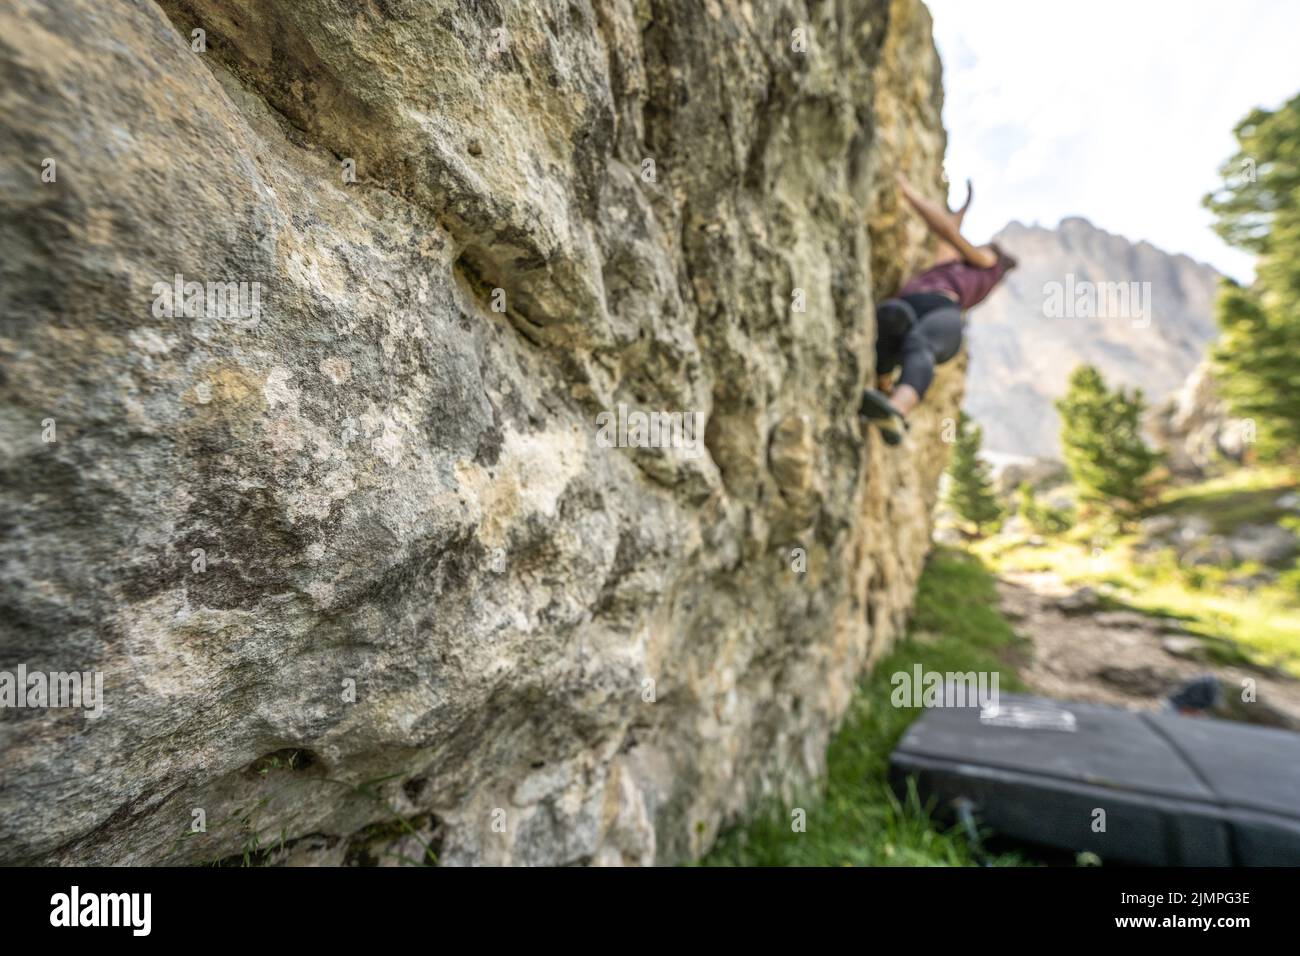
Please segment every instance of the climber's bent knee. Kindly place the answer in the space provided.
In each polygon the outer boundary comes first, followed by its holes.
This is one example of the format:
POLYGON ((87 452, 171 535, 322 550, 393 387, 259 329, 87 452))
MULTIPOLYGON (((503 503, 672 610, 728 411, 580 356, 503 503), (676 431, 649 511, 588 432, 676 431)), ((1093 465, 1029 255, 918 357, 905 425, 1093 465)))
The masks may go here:
POLYGON ((896 388, 906 385, 914 389, 919 398, 923 398, 933 381, 935 364, 934 354, 927 348, 923 347, 905 352, 902 364, 902 370, 896 388))
POLYGON ((964 332, 964 324, 961 311, 956 306, 936 309, 926 313, 917 324, 916 330, 925 341, 934 358, 935 364, 942 364, 952 359, 960 350, 964 332))

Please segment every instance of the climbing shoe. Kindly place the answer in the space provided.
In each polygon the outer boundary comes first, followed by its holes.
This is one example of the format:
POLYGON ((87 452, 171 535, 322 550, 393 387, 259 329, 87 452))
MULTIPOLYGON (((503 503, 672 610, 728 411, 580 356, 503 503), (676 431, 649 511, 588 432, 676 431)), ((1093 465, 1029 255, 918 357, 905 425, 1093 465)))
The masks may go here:
POLYGON ((886 395, 874 388, 864 389, 859 411, 860 416, 873 420, 887 420, 891 418, 897 418, 901 420, 903 416, 890 402, 886 395))
POLYGON ((888 445, 895 446, 900 444, 908 427, 903 415, 892 405, 884 394, 875 389, 866 389, 863 394, 859 411, 859 415, 875 424, 880 432, 882 438, 888 445))
POLYGON ((902 443, 907 426, 906 422, 901 419, 884 419, 874 421, 883 441, 890 446, 897 446, 902 443))

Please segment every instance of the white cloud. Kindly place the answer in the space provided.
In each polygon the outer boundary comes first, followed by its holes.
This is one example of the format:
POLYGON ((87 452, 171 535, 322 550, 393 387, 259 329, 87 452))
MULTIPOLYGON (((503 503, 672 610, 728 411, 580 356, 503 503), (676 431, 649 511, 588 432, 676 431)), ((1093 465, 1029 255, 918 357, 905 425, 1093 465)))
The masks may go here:
POLYGON ((1053 225, 1067 215, 1081 215, 1108 230, 1207 262, 1241 279, 1251 276, 1251 257, 1224 245, 1210 229, 1211 216, 1200 206, 1201 197, 1219 184, 1218 166, 1234 152, 1233 126, 1254 106, 1276 107, 1300 90, 1295 41, 1300 34, 1300 4, 1284 0, 1245 0, 1231 5, 1203 0, 1091 0, 1087 4, 1021 0, 926 0, 934 16, 936 40, 945 65, 945 120, 950 136, 947 167, 957 201, 965 177, 974 178, 977 197, 965 224, 973 239, 982 241, 1011 219, 1053 225))

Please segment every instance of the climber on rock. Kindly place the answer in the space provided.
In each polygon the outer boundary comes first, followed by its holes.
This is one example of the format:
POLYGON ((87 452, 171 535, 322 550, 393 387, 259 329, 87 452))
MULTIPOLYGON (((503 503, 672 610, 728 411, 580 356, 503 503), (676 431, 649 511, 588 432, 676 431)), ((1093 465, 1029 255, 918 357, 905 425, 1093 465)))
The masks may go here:
POLYGON ((888 445, 900 444, 908 415, 923 398, 933 378, 935 366, 953 358, 960 349, 964 327, 964 311, 981 302, 1017 262, 995 244, 974 246, 961 235, 960 228, 974 193, 969 179, 967 199, 956 213, 920 196, 900 173, 897 179, 901 192, 939 240, 933 264, 904 284, 897 296, 884 301, 876 308, 877 330, 876 355, 877 387, 865 390, 859 414, 875 423, 888 445), (902 366, 896 383, 890 388, 889 381, 895 368, 902 366))

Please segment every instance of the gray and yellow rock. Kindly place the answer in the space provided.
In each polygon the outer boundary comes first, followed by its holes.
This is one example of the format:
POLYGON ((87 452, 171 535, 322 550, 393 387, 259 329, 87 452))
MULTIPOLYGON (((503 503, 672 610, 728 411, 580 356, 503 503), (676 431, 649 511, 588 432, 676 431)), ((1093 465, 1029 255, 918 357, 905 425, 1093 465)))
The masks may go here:
POLYGON ((920 225, 900 215, 891 184, 897 170, 937 191, 943 146, 938 65, 926 10, 915 0, 821 4, 678 0, 492 2, 389 0, 5 0, 0 5, 3 167, 0 424, 5 460, 0 512, 0 670, 101 672, 104 715, 57 708, 0 711, 0 862, 374 861, 432 844, 442 863, 666 863, 691 858, 762 794, 798 794, 815 780, 854 683, 900 628, 926 548, 935 486, 946 456, 939 430, 960 396, 960 368, 946 369, 901 451, 860 430, 855 396, 873 370, 871 306, 922 255, 920 225), (617 407, 705 415, 702 452, 604 446, 595 417, 617 407))

